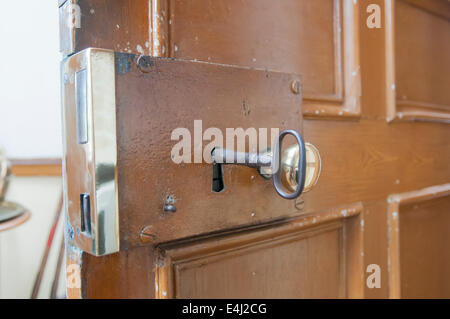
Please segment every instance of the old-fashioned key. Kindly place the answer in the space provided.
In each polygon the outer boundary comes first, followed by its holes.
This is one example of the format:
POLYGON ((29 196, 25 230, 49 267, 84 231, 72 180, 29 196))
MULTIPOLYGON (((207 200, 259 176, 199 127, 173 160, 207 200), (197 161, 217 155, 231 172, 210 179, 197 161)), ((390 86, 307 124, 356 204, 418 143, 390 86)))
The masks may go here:
POLYGON ((259 173, 266 178, 272 178, 274 187, 277 193, 282 197, 286 199, 294 199, 300 196, 304 189, 307 172, 307 165, 306 148, 304 140, 300 133, 295 130, 285 130, 279 134, 273 150, 260 153, 252 153, 240 152, 219 148, 214 148, 211 155, 212 157, 213 165, 218 165, 215 170, 216 174, 221 174, 221 169, 220 165, 242 165, 258 169, 259 173), (290 153, 285 156, 281 156, 282 142, 287 135, 291 135, 296 138, 297 143, 294 148, 290 147, 290 153), (296 162, 292 163, 292 158, 296 158, 296 162), (293 191, 291 192, 286 191, 285 188, 293 191))

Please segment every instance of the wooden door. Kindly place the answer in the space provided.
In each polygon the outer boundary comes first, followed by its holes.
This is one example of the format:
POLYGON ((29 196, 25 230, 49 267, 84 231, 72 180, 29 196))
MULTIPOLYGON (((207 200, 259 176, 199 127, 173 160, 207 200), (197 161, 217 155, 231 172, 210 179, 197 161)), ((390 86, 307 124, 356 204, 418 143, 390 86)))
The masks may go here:
MULTIPOLYGON (((118 216, 120 251, 98 258, 77 248, 87 242, 77 241, 69 222, 67 239, 68 266, 68 296, 76 298, 217 298, 221 297, 292 298, 371 298, 450 297, 450 236, 450 155, 449 32, 450 4, 444 0, 245 0, 87 0, 60 1, 62 21, 81 17, 79 26, 62 24, 62 52, 70 56, 91 47, 113 51, 115 70, 111 85, 116 105, 118 216), (224 168, 225 193, 211 193, 211 164, 170 165, 170 132, 177 127, 192 127, 195 119, 202 119, 205 127, 274 127, 295 129, 319 149, 322 159, 322 174, 316 186, 298 200, 288 201, 277 196, 270 183, 264 180, 251 168, 232 166, 224 168), (163 208, 169 199, 176 207, 176 213, 165 213, 163 208), (368 22, 377 12, 380 16, 379 28, 368 22), (292 80, 301 83, 297 92, 291 88, 292 80)), ((78 153, 64 159, 74 168, 65 172, 70 187, 71 174, 80 167, 78 153)))

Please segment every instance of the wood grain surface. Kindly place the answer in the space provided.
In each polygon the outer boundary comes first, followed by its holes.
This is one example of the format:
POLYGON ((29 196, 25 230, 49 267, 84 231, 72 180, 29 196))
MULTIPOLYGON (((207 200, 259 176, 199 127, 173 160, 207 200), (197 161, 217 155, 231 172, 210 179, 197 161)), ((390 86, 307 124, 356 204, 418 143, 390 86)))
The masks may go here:
POLYGON ((403 222, 399 224, 397 264, 388 250, 393 244, 392 229, 388 221, 394 207, 387 201, 394 194, 416 194, 424 189, 445 185, 450 182, 450 126, 445 121, 448 114, 448 59, 446 39, 450 6, 449 1, 391 0, 311 0, 287 1, 187 0, 117 1, 107 7, 103 1, 80 0, 85 26, 77 32, 77 50, 96 46, 140 55, 137 45, 155 56, 236 65, 245 68, 218 78, 213 73, 225 66, 204 64, 201 73, 195 70, 199 63, 156 60, 147 74, 133 70, 117 76, 119 146, 121 235, 125 250, 113 255, 99 258, 78 252, 69 254, 69 261, 81 265, 82 288, 70 290, 72 297, 132 297, 149 298, 223 296, 262 297, 363 297, 371 298, 448 296, 449 281, 443 270, 448 268, 445 227, 448 221, 448 196, 398 206, 403 222), (205 164, 180 167, 162 164, 171 143, 167 136, 177 124, 190 125, 199 114, 205 118, 205 126, 281 125, 302 130, 305 140, 314 144, 322 155, 322 174, 315 188, 302 196, 301 203, 280 202, 269 183, 256 177, 252 182, 253 169, 231 167, 225 169, 226 193, 211 194, 211 171, 205 164), (292 230, 292 242, 279 241, 279 231, 330 212, 347 213, 356 206, 361 210, 355 216, 292 230), (368 4, 380 5, 383 28, 370 30, 366 25, 368 4), (371 288, 365 285, 367 265, 378 264, 381 270, 381 288, 371 288), (302 77, 304 99, 301 113, 299 97, 290 93, 288 83, 294 73, 302 77), (161 214, 164 197, 167 193, 178 196, 176 214, 161 214), (156 241, 144 244, 139 241, 139 231, 146 226, 154 227, 156 241), (242 111, 244 97, 249 98, 250 112, 246 117, 242 111), (233 278, 240 278, 249 288, 236 284, 228 286, 233 278), (272 245, 263 232, 274 234, 272 245), (320 278, 329 278, 330 285, 326 288, 320 278), (231 253, 227 251, 228 243, 235 240, 231 253), (257 238, 246 248, 248 238, 257 238), (294 272, 291 266, 304 265, 294 272), (317 287, 308 278, 318 279, 317 287), (289 108, 289 112, 283 113, 281 107, 289 108), (253 252, 251 247, 265 247, 253 252), (263 275, 270 279, 257 281, 263 275), (317 248, 313 254, 307 247, 317 248))

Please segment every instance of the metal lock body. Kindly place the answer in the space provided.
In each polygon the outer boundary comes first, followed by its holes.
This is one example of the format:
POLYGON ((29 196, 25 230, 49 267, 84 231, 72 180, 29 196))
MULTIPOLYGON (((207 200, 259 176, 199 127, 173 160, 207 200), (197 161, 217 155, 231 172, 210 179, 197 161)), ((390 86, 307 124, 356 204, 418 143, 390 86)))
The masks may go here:
MULTIPOLYGON (((293 93, 290 88, 293 80, 300 81, 299 75, 197 62, 155 58, 90 48, 64 59, 62 67, 63 98, 62 105, 64 143, 63 170, 64 203, 66 212, 66 242, 97 257, 150 243, 154 245, 222 230, 224 217, 229 229, 294 216, 299 213, 292 202, 282 199, 296 197, 309 188, 309 177, 308 144, 303 142, 300 133, 302 129, 301 94, 293 93), (265 128, 267 133, 274 127, 277 135, 280 130, 297 138, 297 151, 293 151, 293 156, 286 156, 285 145, 261 154, 233 154, 243 158, 245 165, 259 168, 261 176, 274 174, 275 193, 269 183, 243 167, 229 168, 211 172, 210 161, 177 163, 171 156, 174 147, 177 143, 172 136, 179 130, 188 131, 200 118, 204 128, 243 128, 265 128), (242 112, 243 105, 252 111, 242 112), (274 170, 273 163, 277 163, 279 170, 274 170)), ((208 147, 206 138, 197 145, 208 147)), ((256 149, 254 142, 245 149, 256 149)), ((212 154, 208 148, 207 157, 212 154)))
POLYGON ((66 226, 68 240, 83 250, 95 255, 103 255, 119 251, 118 191, 117 186, 117 157, 114 56, 114 52, 95 49, 88 49, 63 61, 62 69, 63 95, 62 107, 64 146, 63 163, 64 203, 65 209, 68 213, 66 226))

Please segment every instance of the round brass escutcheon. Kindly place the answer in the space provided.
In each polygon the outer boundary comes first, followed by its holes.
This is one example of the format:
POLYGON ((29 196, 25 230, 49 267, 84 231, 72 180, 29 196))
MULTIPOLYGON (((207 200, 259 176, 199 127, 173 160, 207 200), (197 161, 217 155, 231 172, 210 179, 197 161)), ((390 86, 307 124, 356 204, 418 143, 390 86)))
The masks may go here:
MULTIPOLYGON (((282 156, 281 171, 281 182, 288 190, 294 191, 297 187, 298 161, 299 151, 299 145, 294 145, 285 150, 282 156)), ((305 143, 306 153, 306 168, 305 185, 303 193, 310 191, 316 184, 320 176, 321 170, 321 158, 318 149, 313 145, 309 143, 305 143)))

